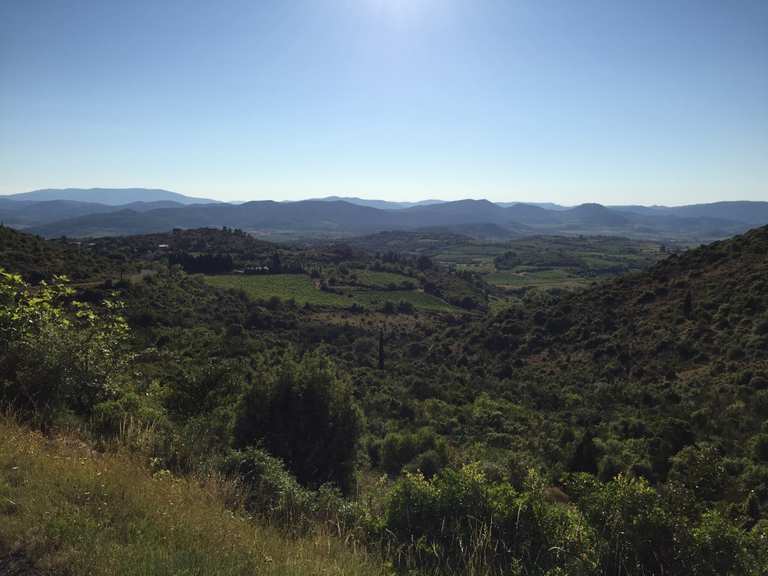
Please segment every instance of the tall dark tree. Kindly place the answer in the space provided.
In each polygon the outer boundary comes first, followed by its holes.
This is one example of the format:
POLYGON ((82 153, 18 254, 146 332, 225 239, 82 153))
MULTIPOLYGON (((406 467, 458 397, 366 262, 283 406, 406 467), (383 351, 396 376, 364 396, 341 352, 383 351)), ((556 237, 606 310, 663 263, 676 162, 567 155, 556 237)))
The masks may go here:
POLYGON ((384 332, 382 327, 379 334, 378 357, 378 368, 383 371, 384 367, 384 332))
POLYGON ((280 274, 282 271, 282 264, 279 253, 275 252, 271 257, 270 268, 270 272, 274 274, 280 274))
POLYGON ((598 468, 597 464, 599 455, 598 450, 594 442, 594 435, 591 430, 587 430, 584 434, 574 453, 570 463, 569 469, 574 472, 584 472, 596 475, 598 468))
POLYGON ((693 308, 692 299, 692 295, 689 290, 686 294, 683 304, 683 314, 686 319, 690 319, 692 316, 693 308))
POLYGON ((417 266, 419 270, 424 271, 432 268, 433 264, 432 260, 426 255, 421 255, 417 260, 417 266))
POLYGON ((273 455, 282 459, 302 484, 315 487, 331 481, 347 494, 354 487, 354 463, 359 439, 362 432, 362 417, 349 385, 338 377, 332 364, 319 354, 305 356, 301 361, 286 360, 275 373, 267 376, 255 384, 243 401, 234 429, 236 445, 240 448, 260 444, 273 455))

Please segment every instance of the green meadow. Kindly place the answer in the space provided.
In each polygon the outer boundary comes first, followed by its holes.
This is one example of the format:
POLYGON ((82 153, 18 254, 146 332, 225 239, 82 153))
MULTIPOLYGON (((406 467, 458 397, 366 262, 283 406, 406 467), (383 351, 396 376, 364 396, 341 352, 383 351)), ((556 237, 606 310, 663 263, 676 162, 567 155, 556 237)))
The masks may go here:
MULTIPOLYGON (((418 290, 374 290, 362 288, 340 288, 338 293, 321 290, 314 280, 308 276, 299 274, 278 274, 274 275, 205 275, 206 282, 217 287, 243 290, 250 298, 266 300, 275 297, 285 300, 293 300, 300 305, 308 304, 319 306, 342 308, 355 304, 365 308, 382 308, 388 301, 396 304, 402 301, 412 304, 414 308, 426 311, 457 311, 455 307, 436 297, 418 290)), ((379 286, 394 284, 399 285, 404 281, 411 280, 406 276, 390 273, 365 271, 358 274, 358 283, 379 286)))

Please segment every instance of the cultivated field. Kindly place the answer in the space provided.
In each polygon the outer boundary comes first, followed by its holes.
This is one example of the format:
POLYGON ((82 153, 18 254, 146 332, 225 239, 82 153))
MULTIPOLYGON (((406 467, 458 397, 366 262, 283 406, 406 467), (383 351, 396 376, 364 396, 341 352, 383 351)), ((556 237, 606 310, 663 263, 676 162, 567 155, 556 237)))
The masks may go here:
POLYGON ((483 278, 489 283, 499 287, 512 289, 523 288, 533 288, 546 289, 555 288, 572 289, 589 285, 590 280, 586 278, 577 276, 563 269, 543 270, 519 268, 521 269, 509 270, 501 270, 488 274, 483 278))
MULTIPOLYGON (((455 307, 436 297, 418 290, 377 290, 346 287, 338 289, 338 293, 321 290, 315 281, 308 276, 299 274, 277 274, 275 275, 213 275, 205 276, 206 282, 221 288, 234 288, 244 290, 251 298, 266 300, 275 297, 285 300, 293 300, 300 305, 308 304, 312 305, 341 308, 349 307, 355 304, 365 308, 381 309, 388 301, 396 305, 401 301, 409 303, 416 309, 428 311, 458 311, 455 307)), ((357 278, 359 283, 375 286, 400 285, 405 281, 411 280, 407 276, 383 272, 362 271, 357 278)))

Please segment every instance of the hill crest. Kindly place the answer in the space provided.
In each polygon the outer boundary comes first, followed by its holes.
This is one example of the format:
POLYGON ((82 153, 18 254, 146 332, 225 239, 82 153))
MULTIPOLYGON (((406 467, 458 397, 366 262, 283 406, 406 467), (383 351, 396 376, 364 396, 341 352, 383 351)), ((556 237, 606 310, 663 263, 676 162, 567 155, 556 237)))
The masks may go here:
POLYGON ((153 202, 170 201, 185 205, 219 203, 219 201, 211 199, 190 197, 182 194, 162 189, 131 188, 50 188, 8 195, 4 197, 11 200, 40 201, 61 200, 97 203, 112 206, 128 204, 138 202, 153 202))

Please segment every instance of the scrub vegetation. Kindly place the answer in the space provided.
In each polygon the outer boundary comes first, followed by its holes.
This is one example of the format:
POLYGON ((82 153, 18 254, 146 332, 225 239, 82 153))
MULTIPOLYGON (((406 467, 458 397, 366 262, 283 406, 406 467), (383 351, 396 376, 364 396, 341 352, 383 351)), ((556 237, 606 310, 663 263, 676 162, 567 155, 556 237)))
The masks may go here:
POLYGON ((473 270, 429 252, 378 251, 372 239, 296 246, 260 242, 237 230, 189 230, 154 236, 100 239, 86 245, 40 239, 2 228, 0 306, 0 567, 10 563, 56 574, 326 574, 713 575, 762 575, 768 568, 768 227, 732 239, 683 251, 615 239, 536 239, 493 246, 488 271, 473 270), (516 275, 523 268, 539 275, 537 284, 494 284, 492 275, 516 275), (79 271, 77 283, 61 276, 71 264, 79 271))

